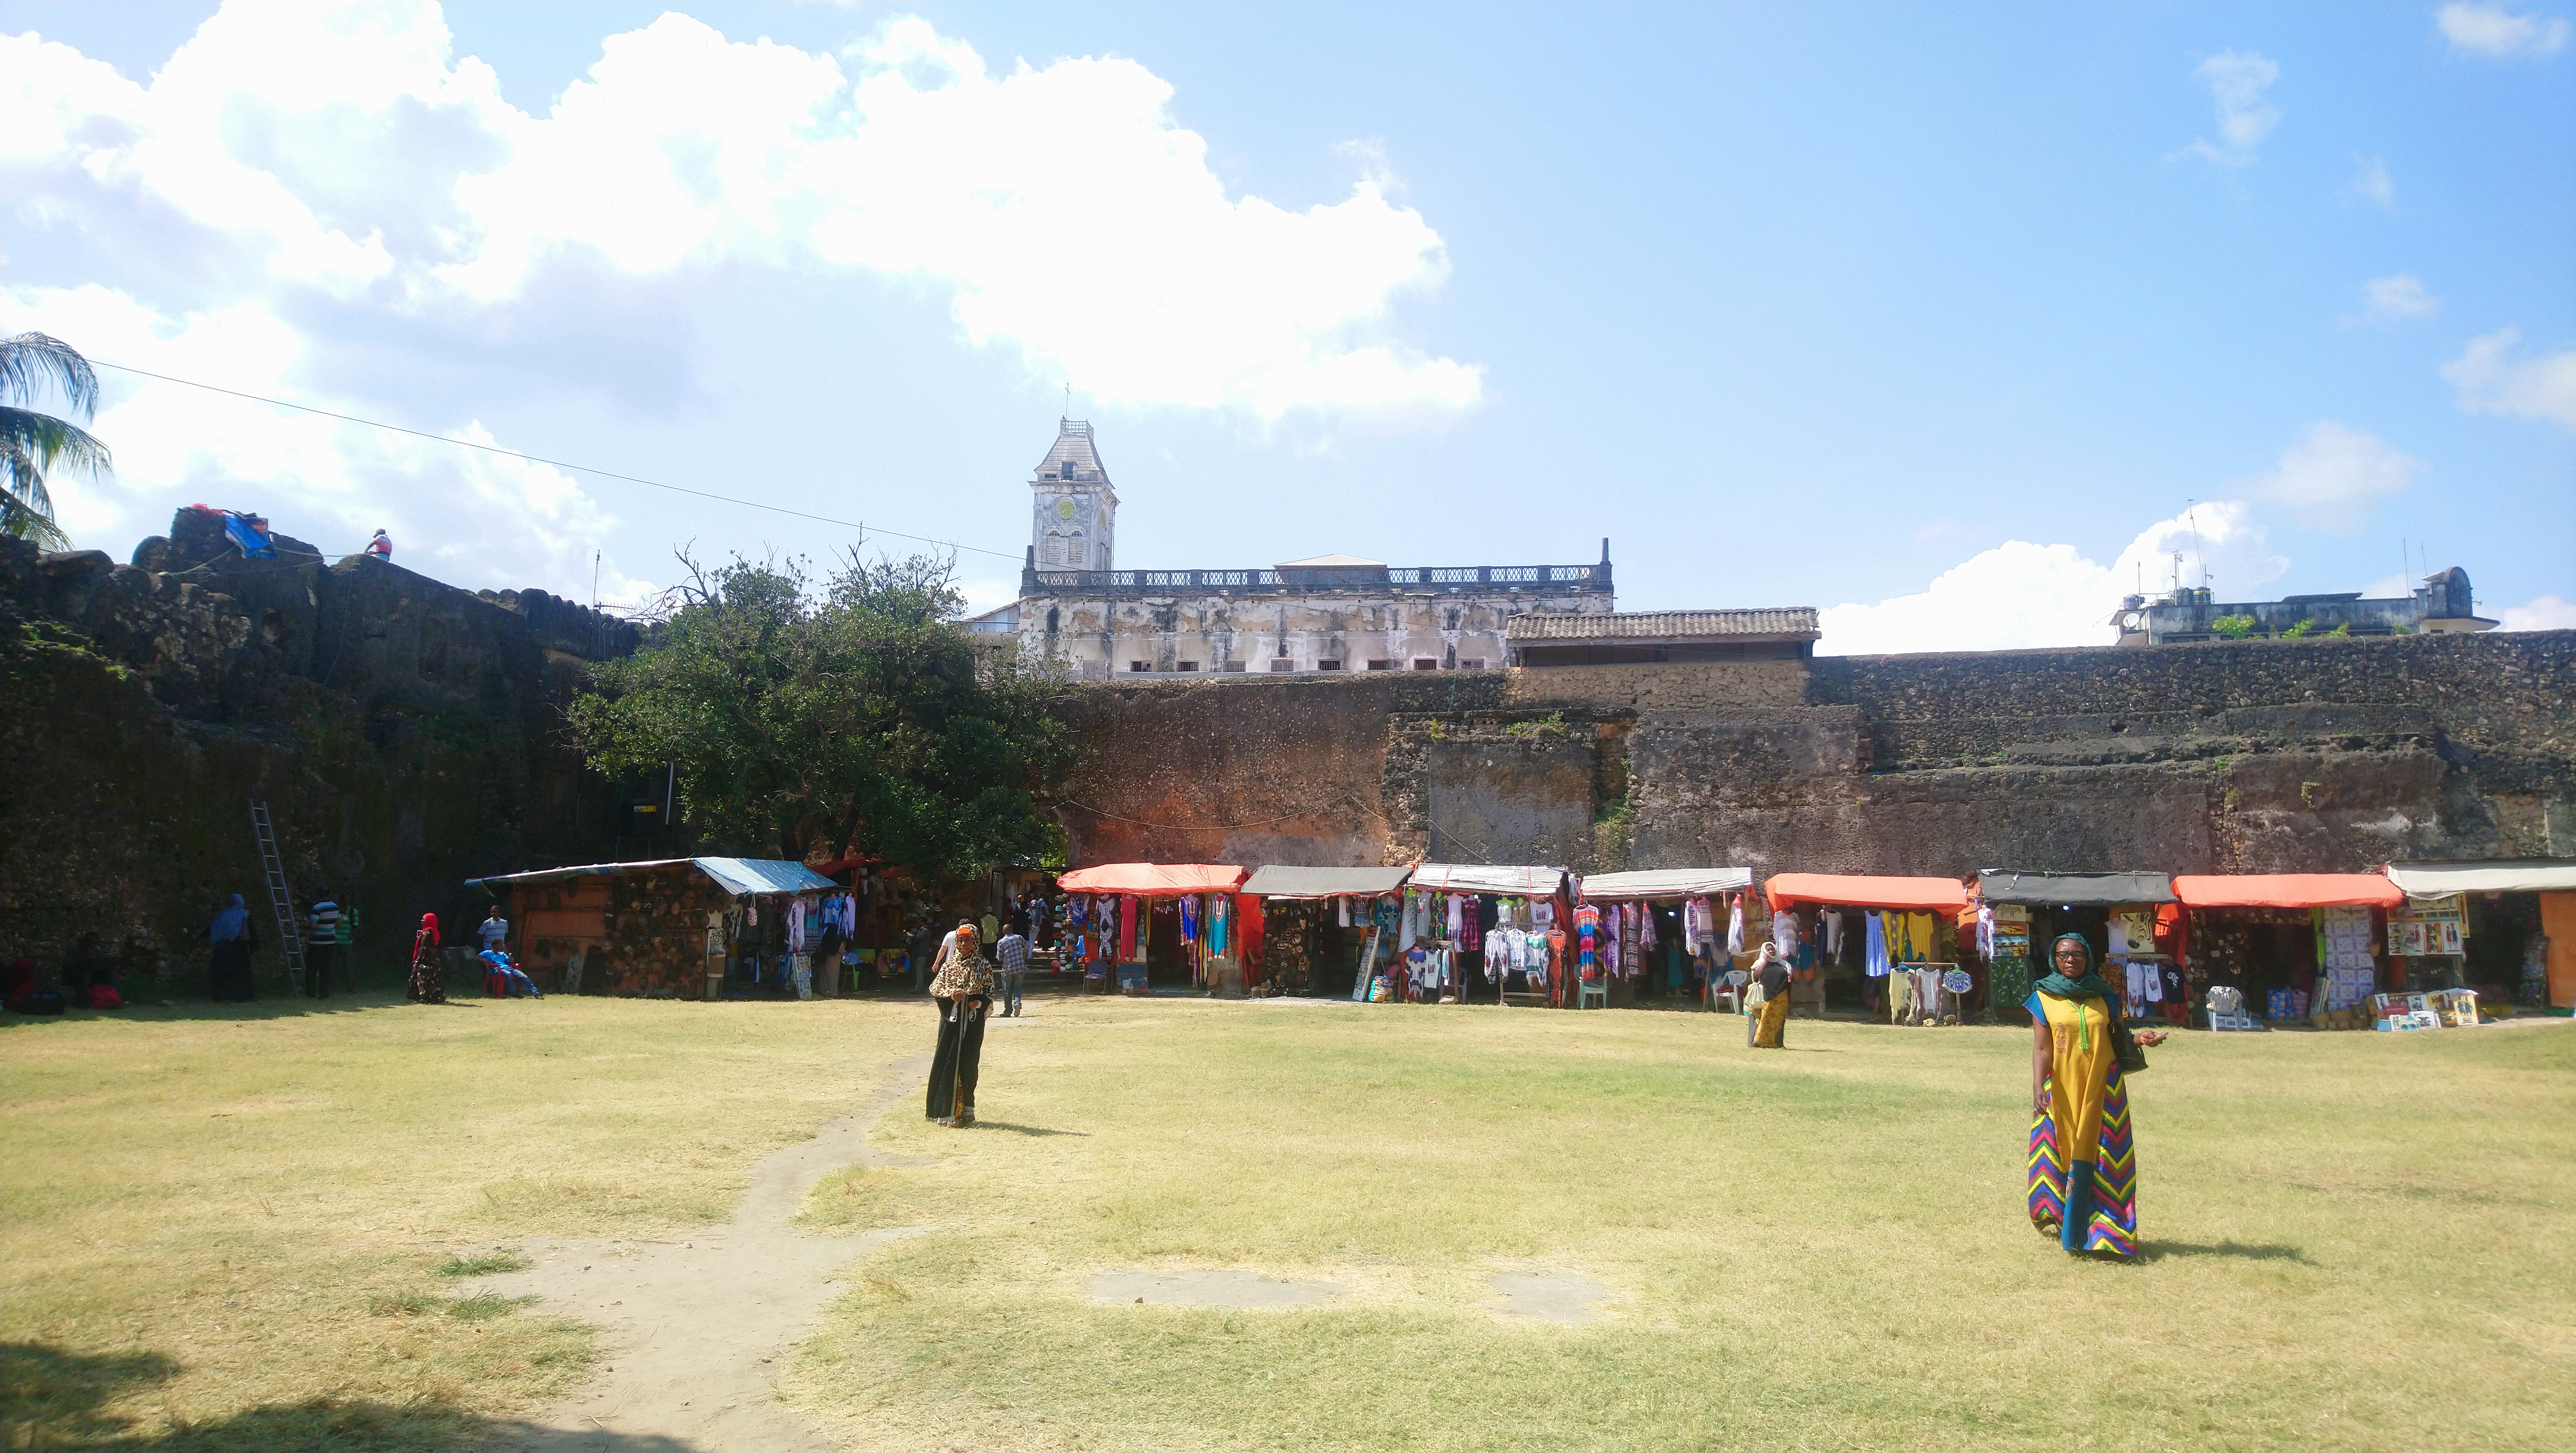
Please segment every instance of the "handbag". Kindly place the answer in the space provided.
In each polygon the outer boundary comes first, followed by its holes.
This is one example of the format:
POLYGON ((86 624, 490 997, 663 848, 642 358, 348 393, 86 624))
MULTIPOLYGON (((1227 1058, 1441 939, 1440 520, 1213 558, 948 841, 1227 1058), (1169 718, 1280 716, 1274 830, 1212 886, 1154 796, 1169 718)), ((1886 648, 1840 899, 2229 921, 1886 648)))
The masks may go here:
POLYGON ((2116 1010, 2108 1015, 2115 1055, 2119 1069, 2124 1077, 2147 1070, 2148 1063, 2143 1050, 2120 1014, 2116 1010))

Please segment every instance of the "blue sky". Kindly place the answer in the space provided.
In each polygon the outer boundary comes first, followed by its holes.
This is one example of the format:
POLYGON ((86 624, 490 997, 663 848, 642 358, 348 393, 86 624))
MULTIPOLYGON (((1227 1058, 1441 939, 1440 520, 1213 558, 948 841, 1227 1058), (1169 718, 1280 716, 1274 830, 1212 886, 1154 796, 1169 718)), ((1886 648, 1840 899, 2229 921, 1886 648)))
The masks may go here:
MULTIPOLYGON (((2407 6, 358 6, 332 11, 0 3, 0 328, 51 331, 101 359, 969 546, 960 569, 981 604, 1008 597, 1027 534, 1026 484, 1071 386, 1119 485, 1121 566, 1241 566, 1340 550, 1406 565, 1576 562, 1611 539, 1623 607, 1826 606, 1827 650, 1901 650, 2096 642, 2121 591, 2211 575, 2223 599, 2396 586, 2402 567, 2465 565, 2488 612, 2518 627, 2576 625, 2576 59, 2566 4, 2407 6)), ((632 600, 671 577, 670 550, 829 553, 850 532, 112 375, 99 429, 120 457, 115 481, 61 491, 74 535, 121 555, 192 500, 263 509, 284 530, 338 552, 389 525, 403 562, 466 585, 544 587, 632 600)))

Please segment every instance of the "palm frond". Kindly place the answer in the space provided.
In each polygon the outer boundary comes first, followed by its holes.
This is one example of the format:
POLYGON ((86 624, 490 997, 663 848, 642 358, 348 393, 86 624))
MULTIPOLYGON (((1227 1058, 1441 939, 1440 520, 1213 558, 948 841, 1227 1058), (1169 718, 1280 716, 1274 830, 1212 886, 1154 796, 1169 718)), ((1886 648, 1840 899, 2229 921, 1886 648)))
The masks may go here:
POLYGON ((44 386, 50 384, 83 419, 94 416, 100 393, 97 377, 87 359, 67 344, 42 333, 30 332, 0 340, 0 396, 24 404, 37 402, 44 386))
POLYGON ((47 414, 23 408, 0 406, 0 462, 12 477, 32 472, 40 488, 43 477, 62 472, 97 478, 113 469, 112 453, 105 444, 76 425, 47 414))
POLYGON ((24 539, 44 550, 69 550, 73 542, 51 517, 50 501, 43 498, 40 488, 33 502, 22 496, 14 489, 0 484, 0 534, 24 539))

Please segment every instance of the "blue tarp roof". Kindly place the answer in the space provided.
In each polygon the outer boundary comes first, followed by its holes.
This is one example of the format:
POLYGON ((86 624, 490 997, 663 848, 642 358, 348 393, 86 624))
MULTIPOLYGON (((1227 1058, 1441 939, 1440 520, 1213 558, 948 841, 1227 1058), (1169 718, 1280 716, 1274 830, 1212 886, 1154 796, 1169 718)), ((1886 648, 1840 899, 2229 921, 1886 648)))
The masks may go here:
POLYGON ((831 891, 839 886, 801 863, 783 860, 706 857, 578 866, 468 879, 466 886, 487 888, 584 876, 616 876, 689 865, 697 868, 734 896, 831 891))

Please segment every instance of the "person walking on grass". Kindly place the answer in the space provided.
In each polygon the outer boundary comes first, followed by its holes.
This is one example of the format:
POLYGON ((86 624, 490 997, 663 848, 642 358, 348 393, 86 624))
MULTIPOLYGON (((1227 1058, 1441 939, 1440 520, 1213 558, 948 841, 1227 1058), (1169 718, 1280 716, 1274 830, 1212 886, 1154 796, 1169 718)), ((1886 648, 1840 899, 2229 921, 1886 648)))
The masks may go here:
POLYGON ((980 951, 979 931, 972 923, 961 923, 943 952, 929 990, 939 1008, 940 1026, 927 1090, 926 1118, 961 1128, 972 1125, 985 1015, 993 990, 993 967, 980 951))
POLYGON ((2040 980, 2024 1004, 2033 1022, 2032 1083, 2033 1117, 2029 1135, 2028 1215, 2041 1234, 2055 1236, 2068 1253, 2103 1251, 2125 1258, 2136 1256, 2136 1168, 2128 1101, 2117 1048, 2116 996, 2092 969, 2089 942, 2072 933, 2059 936, 2052 949, 2054 971, 2040 980))
POLYGON ((1748 1048, 1785 1048, 1785 1027, 1789 1006, 1789 973, 1779 958, 1775 943, 1764 941, 1752 967, 1746 994, 1746 1009, 1748 1025, 1748 1048))
POLYGON ((1002 1017, 1017 1017, 1021 1010, 1025 976, 1028 968, 1029 944, 1022 932, 1016 927, 1001 938, 995 947, 997 970, 996 997, 1002 1017))

